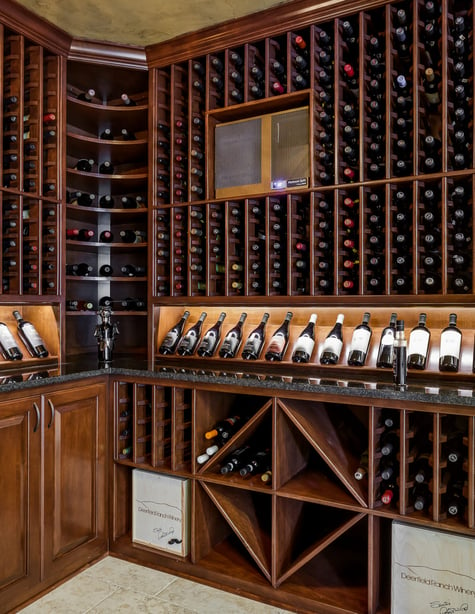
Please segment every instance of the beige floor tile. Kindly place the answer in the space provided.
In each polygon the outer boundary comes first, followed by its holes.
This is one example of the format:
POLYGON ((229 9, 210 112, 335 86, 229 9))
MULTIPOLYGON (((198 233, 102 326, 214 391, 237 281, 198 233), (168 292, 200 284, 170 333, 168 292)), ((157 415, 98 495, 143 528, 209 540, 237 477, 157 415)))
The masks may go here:
POLYGON ((87 611, 87 614, 119 614, 123 613, 158 614, 196 614, 196 612, 168 602, 161 600, 157 597, 153 597, 127 589, 119 588, 117 591, 99 603, 99 604, 87 611))
POLYGON ((49 614, 53 613, 62 614, 81 614, 97 604, 117 590, 117 587, 113 587, 110 583, 88 576, 83 573, 78 575, 49 593, 40 599, 21 610, 22 614, 49 614))
POLYGON ((157 594, 160 598, 181 607, 193 610, 200 614, 280 614, 283 610, 252 600, 183 579, 177 578, 175 582, 157 594))
POLYGON ((177 578, 175 576, 125 561, 112 557, 107 557, 84 571, 84 574, 101 580, 108 583, 112 586, 118 586, 149 595, 154 595, 165 588, 177 578))

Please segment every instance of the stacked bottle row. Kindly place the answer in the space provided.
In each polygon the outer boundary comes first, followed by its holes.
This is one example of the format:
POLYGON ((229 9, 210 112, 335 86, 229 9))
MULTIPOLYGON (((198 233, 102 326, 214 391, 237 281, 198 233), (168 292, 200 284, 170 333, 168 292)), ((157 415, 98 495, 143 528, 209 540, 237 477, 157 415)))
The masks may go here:
POLYGON ((2 222, 2 250, 1 255, 2 277, 2 293, 18 295, 58 295, 60 274, 59 270, 58 239, 60 232, 60 211, 57 203, 40 200, 7 192, 3 192, 0 198, 0 203, 2 222))
POLYGON ((118 460, 131 462, 142 465, 179 470, 189 466, 191 458, 191 393, 187 389, 117 382, 115 390, 117 423, 115 456, 118 460))
POLYGON ((58 101, 61 95, 59 78, 61 66, 59 58, 20 35, 6 28, 2 28, 3 39, 2 52, 3 85, 2 92, 3 109, 2 122, 3 130, 2 135, 3 147, 1 165, 2 186, 7 189, 55 199, 59 198, 59 182, 60 162, 58 153, 59 133, 58 101))
POLYGON ((473 185, 471 175, 456 178, 314 192, 310 195, 292 195, 199 204, 183 207, 159 208, 154 211, 155 244, 155 295, 160 296, 265 296, 282 295, 297 296, 363 294, 463 294, 473 292, 473 185))
POLYGON ((368 481, 370 492, 370 502, 390 511, 440 522, 451 522, 471 526, 472 510, 469 501, 470 483, 474 477, 468 473, 471 460, 469 441, 472 436, 471 419, 467 416, 404 411, 374 408, 372 415, 374 427, 374 448, 369 452, 366 448, 362 453, 360 462, 355 471, 355 479, 368 481))
POLYGON ((144 74, 127 81, 132 93, 128 94, 119 89, 124 82, 125 71, 112 69, 107 76, 96 70, 90 70, 86 87, 82 65, 72 62, 69 66, 68 103, 67 159, 66 282, 67 308, 69 312, 88 312, 102 306, 112 307, 115 311, 124 313, 137 312, 146 313, 147 295, 147 266, 148 113, 147 80, 144 74), (115 85, 110 87, 109 78, 115 85))
MULTIPOLYGON (((327 314, 321 328, 317 320, 317 313, 310 314, 306 324, 297 329, 290 324, 294 314, 289 310, 278 327, 274 314, 272 318, 268 312, 261 314, 259 323, 247 324, 247 312, 242 312, 237 321, 237 311, 233 311, 233 321, 228 325, 222 325, 227 316, 226 312, 221 312, 217 318, 213 309, 213 324, 206 329, 202 326, 208 314, 204 310, 197 318, 197 311, 189 323, 190 311, 186 310, 178 321, 158 339, 158 354, 166 356, 178 355, 185 357, 196 355, 203 358, 219 357, 225 359, 239 358, 250 361, 264 359, 270 362, 319 363, 323 365, 374 366, 378 368, 394 370, 395 378, 403 377, 404 381, 394 380, 404 385, 407 369, 422 370, 426 369, 453 372, 460 371, 462 354, 470 350, 472 359, 471 370, 475 372, 475 350, 471 338, 465 341, 463 332, 457 325, 457 314, 451 312, 442 330, 438 331, 438 343, 431 340, 431 331, 426 324, 428 315, 422 312, 406 337, 404 320, 398 318, 397 313, 392 313, 385 326, 378 329, 378 338, 373 338, 370 312, 363 313, 359 323, 351 329, 344 327, 345 313, 336 314, 336 322, 329 328, 327 314)), ((465 363, 463 370, 468 370, 465 363)))

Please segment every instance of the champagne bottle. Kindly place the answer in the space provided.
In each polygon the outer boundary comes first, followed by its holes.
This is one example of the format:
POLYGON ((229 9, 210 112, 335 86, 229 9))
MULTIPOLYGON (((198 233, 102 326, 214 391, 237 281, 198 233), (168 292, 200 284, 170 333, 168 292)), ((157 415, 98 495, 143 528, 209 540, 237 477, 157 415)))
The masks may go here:
POLYGON ((244 322, 247 317, 247 313, 243 312, 240 317, 238 322, 226 335, 219 351, 219 356, 222 358, 233 358, 236 356, 242 341, 242 330, 244 322))
POLYGON ((426 326, 426 322, 427 314, 422 312, 419 316, 419 321, 417 326, 412 329, 409 338, 409 342, 407 362, 407 367, 421 370, 425 369, 427 360, 430 337, 430 332, 426 326))
POLYGON ((187 331, 183 336, 178 345, 177 349, 177 353, 182 356, 189 356, 193 354, 196 348, 200 338, 202 326, 203 322, 207 316, 207 312, 202 312, 197 322, 191 327, 187 331))
POLYGON ((289 324, 293 316, 293 312, 287 312, 286 316, 282 324, 274 333, 266 350, 265 359, 271 361, 282 361, 286 351, 289 339, 289 324))
POLYGON ((454 312, 449 315, 449 323, 447 327, 443 329, 440 339, 439 364, 439 371, 450 371, 454 372, 458 371, 460 358, 462 335, 460 329, 456 326, 457 316, 454 312))
POLYGON ((243 359, 250 360, 257 360, 261 353, 265 339, 265 332, 266 324, 269 318, 269 313, 265 312, 263 315, 260 323, 249 335, 244 345, 241 355, 243 359))
POLYGON ((342 327, 344 319, 344 314, 338 314, 335 325, 334 326, 325 339, 320 356, 320 360, 321 364, 337 364, 340 356, 343 345, 342 327))
POLYGON ((382 330, 376 365, 379 368, 393 368, 394 358, 394 339, 395 337, 397 314, 392 312, 388 326, 382 330))
POLYGON ((20 360, 24 357, 14 338, 8 327, 4 322, 0 322, 0 351, 4 359, 9 360, 20 360))
POLYGON ((174 353, 182 336, 185 324, 190 314, 190 311, 185 311, 182 316, 180 320, 168 331, 163 339, 159 348, 159 354, 170 355, 174 353))
POLYGON ((317 318, 317 314, 311 314, 308 323, 295 342, 292 352, 292 361, 299 363, 308 363, 312 355, 315 344, 315 326, 317 318))
POLYGON ((212 357, 218 347, 221 335, 221 329, 222 323, 226 316, 226 312, 221 312, 220 316, 216 322, 211 328, 207 330, 202 339, 198 348, 197 353, 199 356, 206 357, 212 357))
POLYGON ((368 324, 371 316, 370 312, 366 312, 363 316, 362 322, 354 329, 350 346, 350 350, 348 356, 348 364, 354 366, 363 366, 365 362, 367 355, 372 334, 372 331, 368 324))

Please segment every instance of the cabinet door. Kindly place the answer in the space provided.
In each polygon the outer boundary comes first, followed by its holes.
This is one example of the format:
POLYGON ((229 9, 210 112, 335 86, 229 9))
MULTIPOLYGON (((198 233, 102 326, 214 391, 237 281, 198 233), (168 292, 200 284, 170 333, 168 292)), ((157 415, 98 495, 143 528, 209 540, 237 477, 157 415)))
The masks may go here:
POLYGON ((23 398, 0 402, 0 465, 1 469, 0 544, 0 611, 7 611, 22 601, 35 585, 40 581, 40 533, 41 525, 40 510, 41 466, 40 457, 41 435, 40 412, 40 397, 23 398))
POLYGON ((106 479, 106 402, 105 385, 96 384, 45 394, 42 399, 44 415, 44 570, 45 578, 64 576, 74 571, 84 564, 102 555, 106 550, 106 504, 107 500, 106 479))

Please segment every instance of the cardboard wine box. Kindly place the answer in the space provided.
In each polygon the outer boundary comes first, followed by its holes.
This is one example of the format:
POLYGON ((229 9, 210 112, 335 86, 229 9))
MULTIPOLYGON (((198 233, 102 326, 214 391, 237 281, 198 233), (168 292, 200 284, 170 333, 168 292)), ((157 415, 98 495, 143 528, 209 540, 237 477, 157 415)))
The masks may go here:
POLYGON ((132 482, 132 497, 133 501, 132 520, 132 541, 182 556, 187 556, 189 552, 190 532, 190 480, 141 470, 134 468, 132 482))
POLYGON ((392 555, 391 610, 392 614, 453 614, 457 612, 475 612, 475 537, 450 533, 433 529, 411 526, 394 520, 392 527, 392 555))

